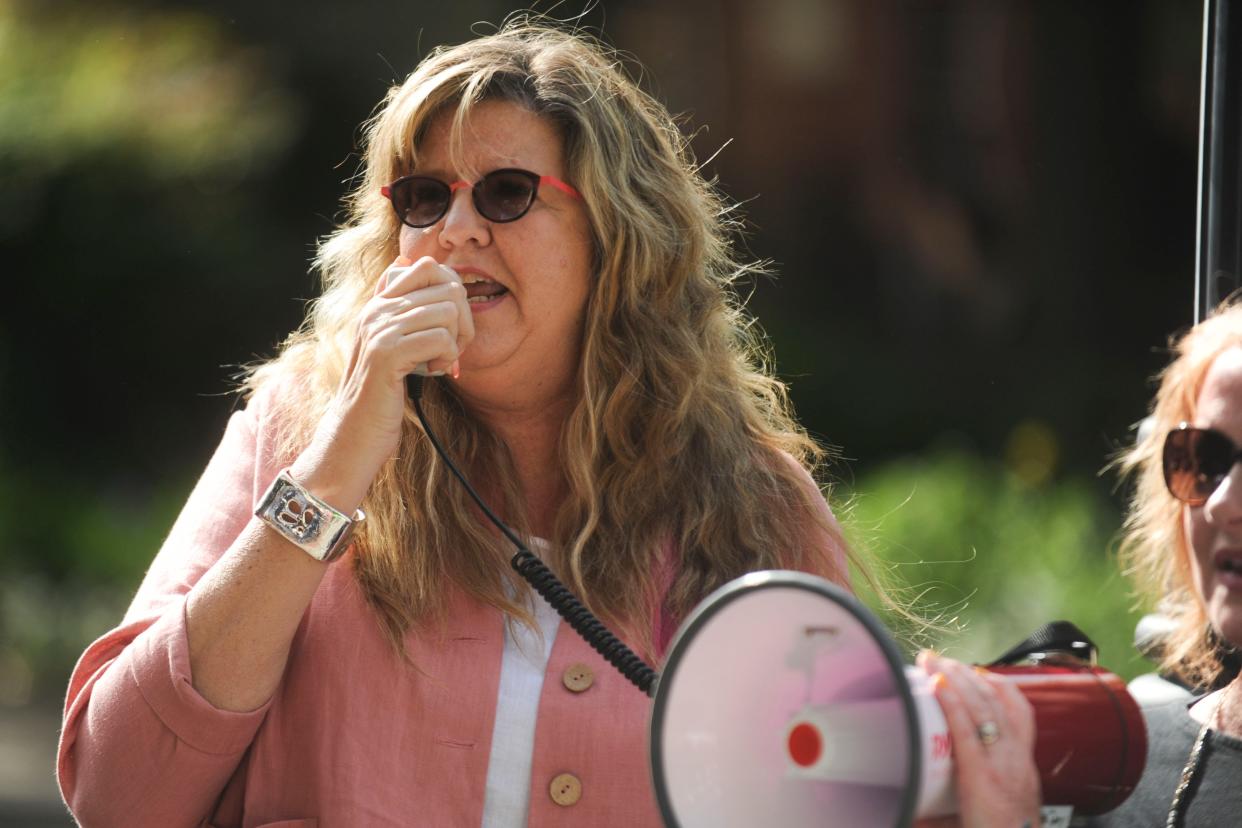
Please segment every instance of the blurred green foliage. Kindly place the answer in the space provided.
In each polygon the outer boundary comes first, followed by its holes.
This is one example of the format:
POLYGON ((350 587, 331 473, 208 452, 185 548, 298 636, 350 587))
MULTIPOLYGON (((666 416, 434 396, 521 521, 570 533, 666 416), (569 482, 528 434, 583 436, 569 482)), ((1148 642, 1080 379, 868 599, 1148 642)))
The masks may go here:
POLYGON ((256 51, 243 48, 225 39, 216 20, 187 11, 154 13, 110 8, 47 6, 0 0, 0 159, 17 163, 28 177, 68 166, 83 157, 122 153, 141 173, 165 178, 192 175, 244 176, 252 161, 264 159, 287 143, 295 115, 291 100, 263 82, 263 62, 256 51))
POLYGON ((189 479, 165 486, 152 495, 117 487, 100 490, 54 477, 18 477, 7 469, 0 469, 0 545, 8 558, 0 584, 0 704, 21 705, 40 698, 57 698, 63 691, 68 672, 87 644, 119 621, 146 568, 167 533, 193 484, 189 479))
MULTIPOLYGON (((922 455, 891 460, 858 478, 845 523, 855 547, 873 556, 875 567, 893 582, 895 599, 911 601, 920 613, 941 626, 922 630, 897 616, 880 611, 910 649, 928 645, 968 661, 984 663, 998 656, 1047 621, 1068 620, 1078 625, 1100 647, 1100 663, 1127 678, 1152 669, 1132 649, 1134 627, 1140 615, 1111 554, 1121 517, 1117 506, 1101 493, 1100 480, 1073 476, 1060 479, 1023 477, 1024 467, 989 459, 956 447, 941 447, 922 455)), ((880 604, 857 578, 859 591, 873 608, 880 604)))

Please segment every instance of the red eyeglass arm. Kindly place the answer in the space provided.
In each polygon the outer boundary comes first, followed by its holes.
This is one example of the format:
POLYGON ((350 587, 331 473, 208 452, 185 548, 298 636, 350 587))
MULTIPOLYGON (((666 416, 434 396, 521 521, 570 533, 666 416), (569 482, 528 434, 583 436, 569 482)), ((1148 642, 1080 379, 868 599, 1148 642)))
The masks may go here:
POLYGON ((549 185, 575 198, 583 198, 578 191, 570 185, 552 176, 541 176, 539 180, 541 185, 549 185))

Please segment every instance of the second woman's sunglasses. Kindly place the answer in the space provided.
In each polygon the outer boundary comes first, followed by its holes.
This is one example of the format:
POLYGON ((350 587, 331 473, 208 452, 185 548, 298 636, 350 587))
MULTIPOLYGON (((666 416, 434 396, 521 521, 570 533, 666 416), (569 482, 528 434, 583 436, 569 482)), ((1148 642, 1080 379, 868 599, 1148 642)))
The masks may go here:
POLYGON ((533 204, 541 185, 551 186, 575 198, 582 198, 577 189, 554 177, 544 176, 522 169, 507 168, 491 171, 473 184, 465 181, 447 182, 429 176, 415 175, 405 176, 381 188, 381 193, 390 200, 397 215, 404 224, 416 228, 429 227, 437 222, 447 213, 454 193, 463 188, 470 189, 474 206, 478 213, 490 222, 501 223, 514 221, 525 215, 533 204))
POLYGON ((1163 450, 1163 472, 1167 488, 1174 498, 1193 506, 1199 506, 1205 503, 1238 461, 1242 459, 1242 451, 1225 435, 1214 429, 1196 428, 1184 423, 1168 433, 1163 450))

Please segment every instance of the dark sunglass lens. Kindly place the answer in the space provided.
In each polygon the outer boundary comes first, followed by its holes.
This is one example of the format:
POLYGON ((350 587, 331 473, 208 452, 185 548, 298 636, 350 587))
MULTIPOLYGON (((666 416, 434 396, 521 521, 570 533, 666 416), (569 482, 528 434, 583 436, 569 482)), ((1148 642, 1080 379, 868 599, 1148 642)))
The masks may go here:
POLYGON ((415 227, 427 227, 438 221, 446 212, 451 196, 451 191, 445 183, 429 178, 417 177, 403 180, 393 188, 394 203, 400 216, 405 223, 415 227))
POLYGON ((1233 459, 1233 444, 1224 436, 1214 430, 1194 430, 1191 442, 1191 449, 1197 468, 1195 479, 1196 494, 1202 499, 1208 498, 1229 472, 1233 459))
POLYGON ((1170 433, 1164 446, 1163 467, 1166 484, 1174 497, 1192 504, 1201 504, 1215 491, 1232 466, 1234 449, 1232 443, 1223 435, 1211 430, 1186 428, 1170 433))
POLYGON ((1163 470, 1166 484, 1171 494, 1180 501, 1195 501, 1195 479, 1197 468, 1191 449, 1191 432, 1186 430, 1172 431, 1166 439, 1163 452, 1163 470))
POLYGON ((515 220, 525 214, 534 201, 538 180, 534 175, 518 171, 502 170, 488 174, 482 181, 475 185, 474 194, 476 208, 486 218, 495 222, 506 222, 515 220))

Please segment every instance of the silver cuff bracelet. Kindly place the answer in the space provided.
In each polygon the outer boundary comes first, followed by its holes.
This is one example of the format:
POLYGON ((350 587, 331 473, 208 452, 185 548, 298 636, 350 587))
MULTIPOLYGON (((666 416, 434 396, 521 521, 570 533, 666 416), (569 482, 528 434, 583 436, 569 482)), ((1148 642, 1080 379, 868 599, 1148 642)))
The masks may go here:
POLYGON ((352 519, 309 492, 291 478, 286 468, 277 475, 253 513, 291 542, 317 560, 330 562, 341 556, 348 546, 355 527, 365 521, 365 514, 359 508, 352 519))

